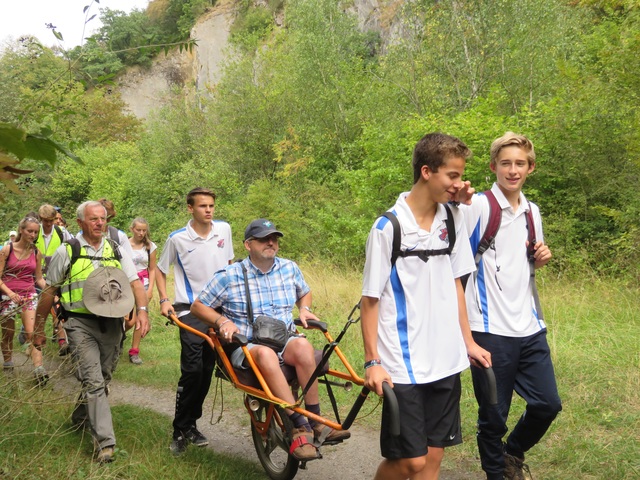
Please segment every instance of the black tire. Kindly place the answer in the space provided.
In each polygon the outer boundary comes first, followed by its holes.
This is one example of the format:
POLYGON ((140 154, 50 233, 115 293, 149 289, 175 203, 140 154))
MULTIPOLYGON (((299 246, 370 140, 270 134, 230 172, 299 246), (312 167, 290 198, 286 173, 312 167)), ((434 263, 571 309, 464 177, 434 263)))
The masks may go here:
POLYGON ((251 428, 253 441, 260 462, 268 476, 273 480, 292 480, 298 472, 299 462, 288 453, 292 438, 293 425, 282 408, 263 401, 259 401, 260 405, 258 411, 252 412, 253 418, 251 428), (273 411, 271 420, 265 432, 261 433, 260 428, 255 425, 263 423, 273 411))

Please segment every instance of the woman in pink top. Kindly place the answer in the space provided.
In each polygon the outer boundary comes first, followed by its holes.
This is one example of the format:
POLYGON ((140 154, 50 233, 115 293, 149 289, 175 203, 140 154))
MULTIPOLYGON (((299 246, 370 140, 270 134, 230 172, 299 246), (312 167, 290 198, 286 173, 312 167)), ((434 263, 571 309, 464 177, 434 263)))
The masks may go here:
POLYGON ((3 368, 9 371, 13 368, 12 356, 13 344, 13 339, 15 332, 15 317, 20 311, 25 331, 28 345, 28 352, 34 365, 36 378, 39 383, 45 383, 48 377, 42 363, 42 353, 39 347, 33 347, 35 320, 35 311, 37 304, 36 284, 42 289, 46 287, 42 274, 42 261, 41 256, 34 244, 40 229, 40 222, 35 217, 26 217, 20 222, 16 239, 0 249, 0 271, 2 275, 0 282, 0 319, 2 331, 1 347, 4 361, 3 368))

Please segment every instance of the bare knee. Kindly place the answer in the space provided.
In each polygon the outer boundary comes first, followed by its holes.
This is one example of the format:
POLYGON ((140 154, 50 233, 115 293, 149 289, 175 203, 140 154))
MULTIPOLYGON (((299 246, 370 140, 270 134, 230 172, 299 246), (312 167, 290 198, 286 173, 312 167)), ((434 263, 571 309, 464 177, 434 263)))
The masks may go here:
POLYGON ((444 455, 444 448, 436 447, 429 447, 427 455, 427 462, 431 465, 437 464, 438 466, 442 462, 444 455))
POLYGON ((315 368, 315 357, 314 348, 308 340, 304 338, 297 338, 297 339, 290 341, 285 350, 283 356, 286 362, 291 365, 309 365, 315 368))
POLYGON ((276 353, 271 349, 267 347, 255 347, 250 350, 250 354, 260 369, 261 370, 269 370, 277 368, 280 368, 279 364, 279 360, 276 353))
POLYGON ((380 465, 376 474, 375 479, 379 480, 386 479, 407 479, 420 472, 425 468, 427 461, 426 455, 420 457, 406 458, 394 460, 384 460, 380 465))

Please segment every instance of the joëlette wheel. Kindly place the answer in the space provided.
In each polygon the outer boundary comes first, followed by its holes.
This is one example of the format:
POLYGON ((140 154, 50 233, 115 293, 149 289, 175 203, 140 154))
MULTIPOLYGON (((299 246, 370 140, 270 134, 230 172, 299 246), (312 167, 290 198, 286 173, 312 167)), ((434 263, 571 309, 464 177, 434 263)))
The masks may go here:
POLYGON ((289 452, 292 436, 293 425, 282 408, 260 400, 258 411, 252 412, 253 417, 251 426, 253 442, 260 462, 268 476, 274 480, 292 480, 298 472, 299 463, 289 452))

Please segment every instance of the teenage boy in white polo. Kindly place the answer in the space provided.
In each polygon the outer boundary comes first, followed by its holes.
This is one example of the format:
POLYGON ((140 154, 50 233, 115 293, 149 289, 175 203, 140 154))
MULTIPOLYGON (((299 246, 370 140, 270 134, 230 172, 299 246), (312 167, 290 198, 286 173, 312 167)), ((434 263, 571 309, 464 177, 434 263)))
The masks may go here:
MULTIPOLYGON (((498 405, 490 405, 483 393, 482 375, 479 369, 471 368, 479 411, 477 439, 482 465, 488 480, 516 479, 529 478, 528 468, 524 463, 524 454, 542 438, 562 407, 558 392, 543 320, 536 310, 531 283, 529 261, 527 255, 528 230, 526 216, 531 209, 536 236, 534 268, 545 266, 551 258, 549 247, 545 245, 539 208, 527 200, 522 191, 526 178, 535 169, 535 152, 532 142, 523 135, 508 132, 493 142, 490 154, 490 168, 496 175, 496 181, 491 190, 500 206, 501 223, 496 236, 494 247, 486 250, 480 259, 477 278, 470 277, 466 290, 466 299, 470 325, 476 342, 491 352, 498 393, 498 405), (507 431, 507 419, 514 389, 527 403, 526 410, 504 444, 502 440, 507 431)), ((471 241, 472 250, 476 252, 489 222, 490 207, 486 194, 475 194, 470 206, 461 206, 471 241)))
MULTIPOLYGON (((160 298, 162 314, 168 316, 172 310, 186 324, 202 332, 207 332, 209 327, 200 321, 190 313, 190 307, 214 273, 232 262, 234 256, 232 242, 231 227, 225 222, 213 220, 216 195, 210 190, 198 187, 187 193, 187 207, 192 218, 185 227, 170 234, 165 244, 157 266, 156 283, 160 298), (175 305, 171 304, 167 294, 166 277, 173 263, 174 267, 175 305)), ((179 329, 181 348, 181 375, 177 389, 175 414, 173 424, 173 439, 170 446, 171 453, 178 455, 185 451, 189 443, 199 446, 208 446, 208 440, 196 427, 196 422, 202 415, 202 407, 210 386, 214 365, 214 352, 202 338, 183 329, 179 329)))
MULTIPOLYGON (((394 266, 391 261, 394 230, 390 221, 384 217, 379 218, 372 227, 367 242, 361 306, 362 329, 365 353, 365 385, 380 395, 384 380, 393 386, 401 412, 401 432, 399 438, 390 435, 385 401, 381 432, 381 448, 384 459, 374 478, 379 480, 408 479, 434 480, 438 478, 445 447, 461 443, 459 402, 461 390, 459 373, 469 366, 469 360, 485 367, 490 366, 490 354, 474 343, 467 320, 463 289, 459 278, 474 271, 474 263, 461 213, 453 208, 452 213, 457 240, 450 254, 429 256, 426 261, 418 256, 398 257, 394 266)), ((446 224, 447 212, 443 204, 456 198, 460 190, 468 188, 468 183, 462 181, 466 160, 472 153, 458 138, 438 133, 425 135, 416 145, 413 155, 414 184, 410 192, 402 193, 390 212, 396 216, 401 228, 401 250, 433 250, 448 249, 451 236, 446 224)))

